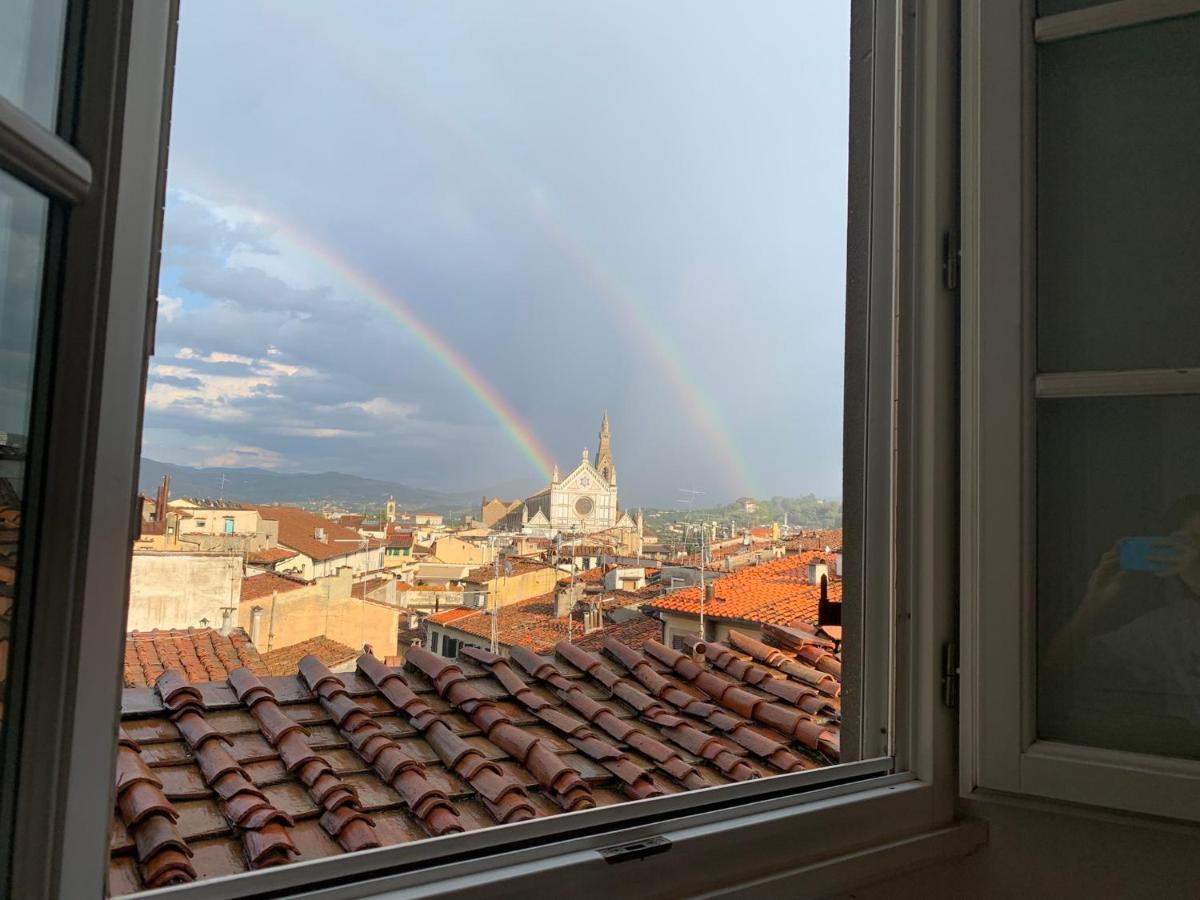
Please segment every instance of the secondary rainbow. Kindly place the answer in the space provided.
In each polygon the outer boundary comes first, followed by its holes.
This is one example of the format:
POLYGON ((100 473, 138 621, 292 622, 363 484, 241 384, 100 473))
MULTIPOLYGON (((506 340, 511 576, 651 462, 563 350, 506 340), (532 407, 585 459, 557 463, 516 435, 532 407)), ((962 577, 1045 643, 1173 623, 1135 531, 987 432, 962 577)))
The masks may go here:
POLYGON ((667 336, 669 330, 661 326, 644 303, 629 291, 596 252, 580 241, 548 205, 533 202, 533 186, 485 140, 441 104, 416 89, 419 79, 397 80, 394 71, 375 63, 366 55, 293 5, 287 6, 280 15, 325 44, 346 69, 356 74, 364 88, 380 92, 384 99, 421 114, 470 153, 497 186, 502 188, 516 206, 527 212, 570 263, 589 280, 597 293, 624 318, 632 335, 642 346, 645 357, 654 363, 669 382, 682 407, 705 440, 703 450, 718 458, 729 479, 743 494, 756 495, 757 484, 728 424, 682 353, 667 336))

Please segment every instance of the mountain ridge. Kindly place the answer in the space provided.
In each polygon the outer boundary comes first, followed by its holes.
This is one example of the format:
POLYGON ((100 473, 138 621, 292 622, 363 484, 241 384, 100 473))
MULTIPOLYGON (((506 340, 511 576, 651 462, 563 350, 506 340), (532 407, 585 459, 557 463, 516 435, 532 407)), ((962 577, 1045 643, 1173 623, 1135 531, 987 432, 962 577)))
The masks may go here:
POLYGON ((507 495, 521 484, 514 481, 506 482, 491 490, 452 492, 416 487, 399 482, 364 477, 333 471, 314 473, 283 473, 257 467, 197 467, 174 464, 142 457, 139 475, 139 491, 152 497, 165 475, 171 475, 171 495, 206 498, 223 497, 250 504, 294 503, 302 505, 327 504, 354 508, 366 506, 381 507, 388 496, 394 496, 399 507, 444 512, 477 509, 482 496, 507 495))

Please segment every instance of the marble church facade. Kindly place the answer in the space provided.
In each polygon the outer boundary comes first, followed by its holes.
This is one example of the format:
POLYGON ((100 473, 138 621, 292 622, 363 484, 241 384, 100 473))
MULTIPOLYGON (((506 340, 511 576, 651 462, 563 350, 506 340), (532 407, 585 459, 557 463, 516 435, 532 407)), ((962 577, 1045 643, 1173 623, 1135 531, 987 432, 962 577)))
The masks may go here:
POLYGON ((606 413, 603 418, 599 435, 599 444, 594 460, 589 460, 586 448, 576 467, 562 477, 556 464, 549 485, 509 511, 495 527, 503 531, 545 537, 591 534, 612 530, 638 530, 639 522, 620 509, 618 501, 617 473, 611 450, 609 423, 606 413))

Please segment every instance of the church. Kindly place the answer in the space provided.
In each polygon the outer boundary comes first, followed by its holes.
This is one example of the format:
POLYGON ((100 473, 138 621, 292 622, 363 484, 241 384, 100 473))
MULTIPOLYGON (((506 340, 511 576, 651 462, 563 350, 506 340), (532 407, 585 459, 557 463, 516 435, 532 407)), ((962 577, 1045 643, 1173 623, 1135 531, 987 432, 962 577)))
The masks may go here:
POLYGON ((609 420, 606 412, 602 420, 597 451, 593 462, 589 460, 586 448, 577 467, 561 478, 558 467, 554 466, 550 485, 523 501, 513 504, 495 527, 504 531, 542 537, 581 535, 598 535, 602 532, 611 532, 615 543, 627 543, 630 536, 641 532, 641 514, 635 519, 620 509, 618 502, 617 473, 611 450, 609 420))

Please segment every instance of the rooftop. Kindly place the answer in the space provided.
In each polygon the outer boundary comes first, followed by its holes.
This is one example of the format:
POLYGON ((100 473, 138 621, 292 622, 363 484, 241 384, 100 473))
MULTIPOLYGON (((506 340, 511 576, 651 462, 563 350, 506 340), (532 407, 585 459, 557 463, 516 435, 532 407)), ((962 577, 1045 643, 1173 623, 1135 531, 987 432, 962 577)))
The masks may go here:
POLYGON ((246 560, 249 565, 272 565, 296 556, 296 551, 283 547, 273 547, 247 553, 246 560))
POLYGON ((287 675, 297 671, 300 660, 310 655, 320 660, 323 665, 337 668, 356 658, 361 651, 324 636, 316 636, 294 644, 269 651, 261 654, 262 663, 270 675, 287 675))
POLYGON ((248 576, 243 578, 241 589, 241 602, 245 603, 268 597, 275 593, 282 593, 306 587, 305 582, 270 572, 248 576))
MULTIPOLYGON (((496 631, 498 643, 506 647, 519 646, 529 648, 536 652, 548 652, 558 642, 569 637, 573 641, 581 640, 590 633, 585 630, 582 611, 578 610, 571 616, 555 616, 555 593, 549 593, 502 606, 495 614, 497 620, 496 631)), ((457 608, 433 614, 427 620, 482 639, 490 643, 492 632, 492 614, 491 610, 457 608)), ((621 633, 630 635, 635 646, 640 648, 645 638, 638 642, 635 636, 641 634, 656 638, 661 636, 661 623, 639 613, 638 618, 650 623, 637 630, 623 628, 621 633)), ((606 624, 589 634, 607 633, 616 626, 606 619, 606 624)))
MULTIPOLYGON (((821 586, 807 581, 807 562, 804 556, 791 556, 750 567, 723 576, 713 582, 714 600, 705 603, 705 616, 759 623, 786 625, 795 620, 816 623, 821 586)), ((677 590, 652 599, 648 605, 651 609, 699 615, 699 586, 677 590)), ((834 579, 828 585, 829 599, 834 602, 841 602, 842 581, 834 579)))
POLYGON ((258 676, 243 668, 221 683, 192 684, 176 672, 162 676, 155 687, 126 689, 123 698, 109 882, 111 895, 481 828, 827 765, 839 758, 838 659, 821 646, 801 642, 809 656, 749 640, 740 647, 713 644, 699 663, 654 641, 639 650, 610 638, 599 651, 561 642, 548 657, 517 649, 511 661, 471 648, 452 661, 413 647, 401 668, 390 667, 371 655, 360 656, 355 671, 335 675, 317 657, 306 657, 286 676, 258 676))
MULTIPOLYGON (((541 570, 548 570, 552 569, 545 562, 519 557, 507 557, 500 560, 500 578, 513 577, 541 570)), ((474 583, 485 583, 495 579, 497 568, 495 563, 490 563, 470 570, 462 580, 474 583)))
MULTIPOLYGON (((364 547, 364 539, 354 530, 297 507, 275 506, 255 506, 262 518, 279 522, 278 541, 280 545, 293 549, 317 561, 327 560, 356 553, 364 547), (324 541, 316 538, 316 529, 323 529, 325 536, 324 541)), ((365 543, 372 548, 382 546, 380 540, 370 539, 365 543)))
POLYGON ((236 627, 227 636, 213 627, 127 632, 124 667, 124 687, 129 688, 144 688, 151 684, 165 671, 170 669, 182 671, 191 682, 223 681, 233 669, 244 667, 257 674, 267 674, 262 658, 244 630, 236 627))

